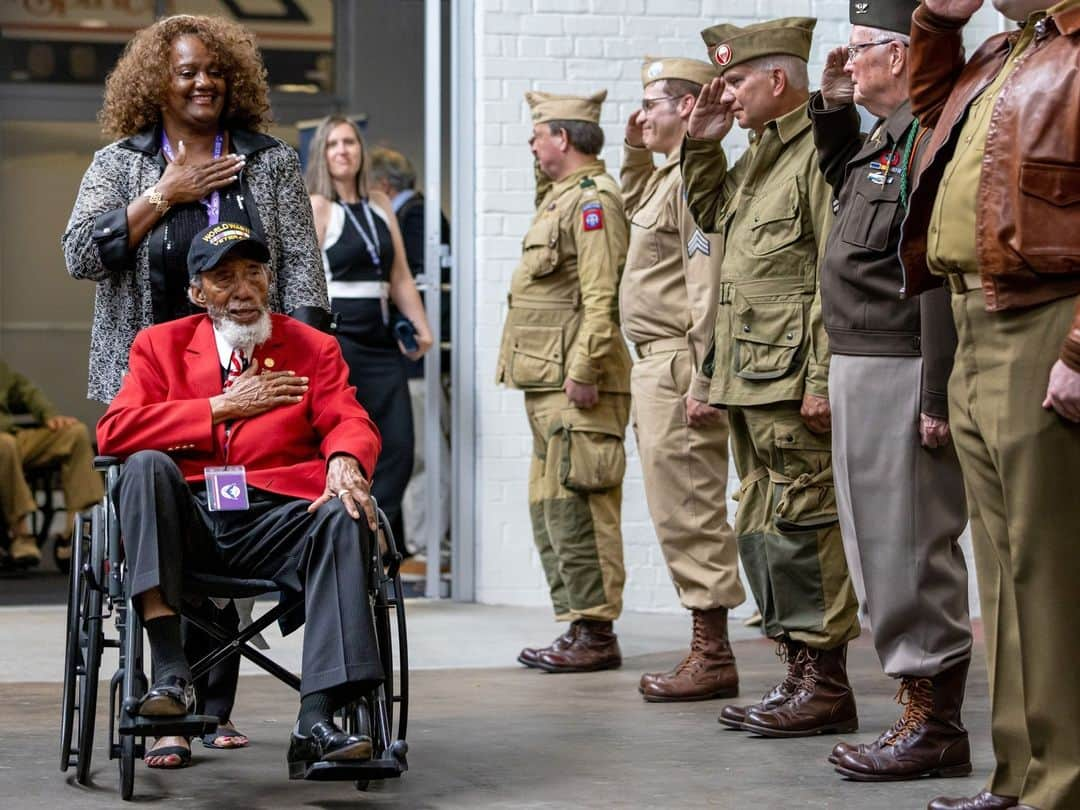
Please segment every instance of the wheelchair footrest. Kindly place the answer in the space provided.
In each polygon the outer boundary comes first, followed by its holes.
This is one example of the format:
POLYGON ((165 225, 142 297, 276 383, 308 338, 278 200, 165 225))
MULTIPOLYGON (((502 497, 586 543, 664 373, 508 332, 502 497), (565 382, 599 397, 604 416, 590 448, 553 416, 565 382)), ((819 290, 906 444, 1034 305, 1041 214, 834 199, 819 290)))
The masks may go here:
POLYGON ((290 779, 303 779, 311 781, 366 781, 400 777, 408 768, 407 761, 386 754, 384 758, 360 761, 297 763, 290 765, 290 779))
POLYGON ((216 716, 202 715, 187 715, 172 717, 145 717, 139 716, 132 719, 124 719, 119 728, 119 734, 147 737, 176 736, 201 736, 213 732, 220 722, 216 716))

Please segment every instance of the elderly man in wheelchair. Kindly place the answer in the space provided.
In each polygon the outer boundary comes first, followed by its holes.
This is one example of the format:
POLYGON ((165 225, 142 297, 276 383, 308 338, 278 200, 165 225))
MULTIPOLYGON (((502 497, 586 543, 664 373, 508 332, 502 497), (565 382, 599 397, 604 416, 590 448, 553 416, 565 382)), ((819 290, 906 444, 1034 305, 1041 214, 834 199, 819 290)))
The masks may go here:
POLYGON ((384 676, 368 601, 368 565, 378 523, 368 484, 380 447, 379 432, 357 400, 335 339, 268 309, 269 252, 259 238, 243 225, 220 223, 196 236, 189 254, 190 300, 207 312, 145 329, 135 338, 123 386, 97 427, 100 452, 126 460, 114 495, 122 531, 129 592, 149 638, 153 681, 133 712, 141 718, 172 718, 191 714, 193 703, 192 674, 181 643, 179 614, 185 570, 275 581, 285 591, 303 593, 306 627, 303 641, 299 712, 287 754, 291 777, 299 777, 311 763, 361 761, 372 757, 372 739, 361 730, 348 734, 334 723, 334 712, 378 687, 384 676))

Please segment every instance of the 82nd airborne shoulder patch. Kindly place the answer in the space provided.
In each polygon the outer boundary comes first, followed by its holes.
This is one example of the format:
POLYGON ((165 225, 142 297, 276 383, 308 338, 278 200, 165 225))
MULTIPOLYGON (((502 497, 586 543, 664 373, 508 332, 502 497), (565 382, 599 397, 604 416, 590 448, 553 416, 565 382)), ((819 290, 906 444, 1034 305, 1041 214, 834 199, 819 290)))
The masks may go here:
POLYGON ((594 200, 585 203, 582 207, 582 215, 583 229, 586 231, 593 231, 603 229, 604 225, 603 208, 600 202, 594 200))

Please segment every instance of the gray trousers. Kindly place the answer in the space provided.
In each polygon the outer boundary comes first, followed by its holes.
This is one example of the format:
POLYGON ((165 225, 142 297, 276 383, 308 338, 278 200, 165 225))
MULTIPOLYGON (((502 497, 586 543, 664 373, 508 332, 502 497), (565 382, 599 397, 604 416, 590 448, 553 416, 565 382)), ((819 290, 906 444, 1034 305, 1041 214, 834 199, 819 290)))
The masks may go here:
POLYGON ((952 445, 932 450, 921 447, 919 429, 922 359, 917 357, 876 357, 833 355, 830 362, 829 387, 832 416, 833 466, 840 523, 849 566, 860 598, 868 610, 875 647, 885 673, 891 676, 931 677, 970 656, 971 643, 966 566, 958 541, 968 519, 961 471, 952 445))
MULTIPOLYGON (((249 488, 249 510, 209 512, 203 487, 190 488, 170 456, 157 451, 141 451, 128 458, 119 482, 118 507, 132 595, 137 595, 157 587, 170 607, 180 610, 184 569, 233 577, 273 580, 285 590, 303 591, 306 621, 302 654, 302 695, 350 684, 357 693, 376 685, 383 677, 368 598, 367 567, 373 537, 365 522, 354 520, 337 498, 308 514, 309 502, 249 488)), ((282 631, 286 632, 300 625, 293 622, 282 631)))

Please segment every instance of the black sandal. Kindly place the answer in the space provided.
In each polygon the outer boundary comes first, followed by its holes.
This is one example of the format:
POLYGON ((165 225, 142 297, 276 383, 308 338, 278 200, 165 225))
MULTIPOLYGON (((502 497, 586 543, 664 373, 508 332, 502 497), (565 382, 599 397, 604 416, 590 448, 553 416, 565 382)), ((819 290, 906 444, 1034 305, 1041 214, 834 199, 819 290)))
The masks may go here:
POLYGON ((190 747, 175 745, 173 746, 165 746, 149 749, 144 756, 144 762, 148 768, 159 769, 178 769, 186 767, 191 763, 191 751, 190 747), (176 755, 180 760, 175 764, 170 764, 166 763, 158 764, 150 764, 148 758, 163 758, 176 755))

